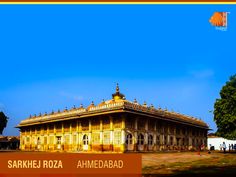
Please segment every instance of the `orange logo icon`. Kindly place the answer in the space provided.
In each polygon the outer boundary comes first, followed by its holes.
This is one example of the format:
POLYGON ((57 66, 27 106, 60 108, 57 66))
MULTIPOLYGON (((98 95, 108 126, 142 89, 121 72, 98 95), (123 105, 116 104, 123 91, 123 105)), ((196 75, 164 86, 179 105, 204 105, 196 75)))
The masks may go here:
POLYGON ((228 12, 215 12, 212 17, 211 17, 209 21, 213 26, 220 27, 227 27, 227 16, 228 12))

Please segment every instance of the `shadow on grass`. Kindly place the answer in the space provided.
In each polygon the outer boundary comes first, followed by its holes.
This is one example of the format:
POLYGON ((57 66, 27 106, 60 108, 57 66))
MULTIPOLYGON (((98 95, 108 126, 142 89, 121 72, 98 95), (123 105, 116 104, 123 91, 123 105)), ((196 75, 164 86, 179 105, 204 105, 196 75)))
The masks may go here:
POLYGON ((221 177, 225 175, 227 175, 224 177, 227 177, 236 176, 236 166, 234 165, 230 166, 224 166, 220 167, 216 166, 206 166, 194 167, 182 170, 175 170, 171 171, 174 173, 170 174, 144 174, 141 176, 146 177, 170 177, 168 176, 173 177, 209 177, 221 177))

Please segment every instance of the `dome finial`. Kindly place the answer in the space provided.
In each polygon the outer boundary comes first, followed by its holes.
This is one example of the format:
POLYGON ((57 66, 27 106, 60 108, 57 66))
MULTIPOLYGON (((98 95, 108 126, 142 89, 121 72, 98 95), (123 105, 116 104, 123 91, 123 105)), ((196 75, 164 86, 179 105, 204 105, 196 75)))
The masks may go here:
POLYGON ((112 98, 115 100, 117 100, 124 99, 125 98, 125 94, 124 96, 121 92, 120 94, 119 84, 117 82, 116 87, 116 93, 112 94, 112 98))
POLYGON ((118 94, 119 90, 119 84, 117 82, 116 87, 116 91, 118 94))

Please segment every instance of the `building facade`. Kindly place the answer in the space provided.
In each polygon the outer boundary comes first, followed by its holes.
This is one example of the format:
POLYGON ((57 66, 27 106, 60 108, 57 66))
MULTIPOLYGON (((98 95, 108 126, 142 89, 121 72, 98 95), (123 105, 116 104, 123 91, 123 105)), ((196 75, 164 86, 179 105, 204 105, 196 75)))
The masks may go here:
POLYGON ((126 100, 124 95, 119 91, 119 87, 117 84, 116 91, 112 96, 112 100, 103 101, 99 104, 95 106, 93 102, 86 109, 82 105, 78 108, 74 107, 69 110, 66 109, 62 112, 53 112, 49 114, 31 116, 23 121, 16 127, 20 129, 20 149, 32 151, 74 151, 78 152, 83 151, 93 151, 97 152, 104 151, 116 152, 143 151, 182 150, 186 150, 197 149, 202 144, 207 144, 207 132, 209 128, 206 123, 198 119, 181 114, 164 110, 160 108, 157 109, 152 106, 147 106, 146 102, 141 106, 135 99, 133 102, 126 100))

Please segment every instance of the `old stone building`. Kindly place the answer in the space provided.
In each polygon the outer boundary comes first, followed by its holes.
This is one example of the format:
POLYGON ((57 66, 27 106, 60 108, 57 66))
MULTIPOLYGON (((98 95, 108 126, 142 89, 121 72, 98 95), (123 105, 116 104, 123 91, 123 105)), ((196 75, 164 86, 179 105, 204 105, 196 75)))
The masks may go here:
POLYGON ((55 151, 111 151, 116 152, 139 151, 151 151, 174 150, 188 150, 195 149, 202 144, 207 144, 207 132, 209 128, 206 123, 193 117, 188 116, 174 112, 170 112, 159 108, 157 109, 152 106, 147 106, 146 102, 141 106, 135 99, 133 102, 126 100, 124 95, 120 93, 118 85, 117 84, 116 91, 112 96, 112 100, 103 101, 99 104, 95 106, 93 102, 86 109, 82 105, 78 108, 74 107, 69 110, 54 112, 47 114, 30 117, 24 120, 17 126, 20 130, 20 150, 55 151))

